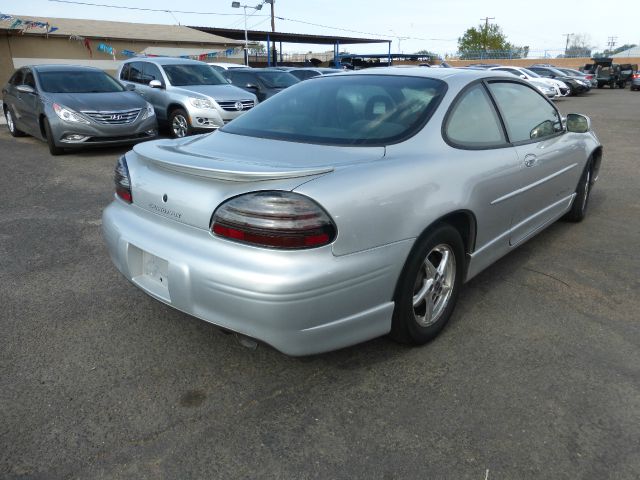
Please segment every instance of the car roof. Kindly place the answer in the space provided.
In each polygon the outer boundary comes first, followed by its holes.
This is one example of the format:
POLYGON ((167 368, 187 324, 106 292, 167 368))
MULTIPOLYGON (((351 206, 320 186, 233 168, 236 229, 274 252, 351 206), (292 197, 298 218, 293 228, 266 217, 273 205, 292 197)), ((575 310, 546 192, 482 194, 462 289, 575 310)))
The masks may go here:
POLYGON ((125 61, 124 63, 129 63, 137 61, 143 61, 161 65, 187 64, 202 65, 207 63, 201 61, 183 58, 171 57, 135 57, 125 61))
POLYGON ((41 64, 37 65, 26 65, 25 68, 30 68, 37 72, 58 71, 90 71, 94 72, 96 71, 105 72, 101 69, 96 67, 77 65, 56 64, 41 64))
POLYGON ((394 67, 378 67, 365 69, 349 72, 350 75, 385 75, 412 76, 441 79, 457 78, 464 79, 471 79, 491 77, 497 75, 510 77, 510 74, 501 72, 489 71, 485 69, 452 68, 438 69, 429 69, 422 67, 417 66, 413 67, 398 69, 394 67))

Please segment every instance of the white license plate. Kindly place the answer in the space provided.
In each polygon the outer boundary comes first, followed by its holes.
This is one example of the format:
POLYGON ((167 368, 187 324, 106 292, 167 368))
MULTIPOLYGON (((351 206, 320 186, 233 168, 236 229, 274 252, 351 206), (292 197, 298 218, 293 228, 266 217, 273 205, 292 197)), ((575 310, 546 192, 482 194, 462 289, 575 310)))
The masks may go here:
POLYGON ((142 271, 143 275, 147 280, 152 281, 158 284, 158 286, 168 289, 168 262, 161 258, 153 255, 143 250, 142 263, 142 271))

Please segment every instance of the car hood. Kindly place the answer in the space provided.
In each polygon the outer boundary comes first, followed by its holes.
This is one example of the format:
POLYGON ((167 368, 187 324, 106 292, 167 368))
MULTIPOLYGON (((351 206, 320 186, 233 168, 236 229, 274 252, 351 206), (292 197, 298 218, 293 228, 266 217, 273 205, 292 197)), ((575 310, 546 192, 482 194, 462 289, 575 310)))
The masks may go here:
POLYGON ((104 111, 127 110, 138 108, 143 108, 148 104, 143 98, 134 92, 126 91, 122 92, 94 93, 46 93, 46 98, 50 101, 63 105, 76 111, 104 111))
POLYGON ((174 92, 182 94, 187 96, 191 96, 195 93, 207 96, 215 100, 226 101, 246 100, 250 99, 256 101, 256 96, 235 86, 228 84, 221 84, 219 85, 201 85, 178 87, 172 87, 174 92))
POLYGON ((353 147, 318 145, 266 139, 232 134, 220 131, 211 134, 201 135, 179 140, 162 140, 137 144, 133 151, 147 162, 185 174, 239 182, 268 180, 309 176, 331 172, 337 167, 377 160, 384 157, 385 147, 353 147))

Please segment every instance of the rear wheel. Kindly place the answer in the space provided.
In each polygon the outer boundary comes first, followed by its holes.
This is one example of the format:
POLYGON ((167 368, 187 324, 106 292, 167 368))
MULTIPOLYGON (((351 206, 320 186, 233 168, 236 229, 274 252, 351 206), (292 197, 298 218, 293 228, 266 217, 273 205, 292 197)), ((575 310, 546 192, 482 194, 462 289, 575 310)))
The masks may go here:
POLYGON ((43 121, 47 144, 51 155, 60 155, 64 153, 64 149, 57 146, 55 144, 53 135, 48 119, 45 118, 43 121))
POLYGON ((581 177, 576 192, 576 197, 575 197, 571 208, 565 216, 565 219, 574 222, 581 222, 585 217, 592 184, 592 162, 589 160, 581 177))
POLYGON ((7 127, 10 133, 13 137, 17 137, 24 136, 25 133, 18 129, 15 124, 15 118, 12 111, 10 107, 7 107, 4 112, 7 123, 7 127))
POLYGON ((193 134, 192 129, 189 120, 188 114, 184 110, 180 109, 176 109, 170 114, 169 119, 169 123, 170 133, 173 138, 180 138, 193 134))
POLYGON ((434 338, 445 326, 454 310, 462 280, 464 269, 464 245, 459 232, 451 226, 445 224, 436 228, 418 241, 404 267, 395 295, 395 305, 390 336, 398 342, 416 345, 421 345, 434 338))

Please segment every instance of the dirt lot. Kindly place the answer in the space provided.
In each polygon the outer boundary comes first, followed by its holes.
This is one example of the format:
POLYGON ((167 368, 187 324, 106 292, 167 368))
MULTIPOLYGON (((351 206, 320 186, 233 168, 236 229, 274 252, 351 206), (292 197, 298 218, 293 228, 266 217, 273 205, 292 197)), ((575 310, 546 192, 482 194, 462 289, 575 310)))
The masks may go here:
POLYGON ((306 358, 289 358, 265 346, 250 352, 212 326, 161 305, 127 283, 111 265, 101 239, 100 212, 111 199, 113 162, 124 149, 50 157, 44 144, 30 138, 12 139, 3 127, 0 142, 0 479, 367 478, 530 479, 640 479, 640 253, 640 175, 638 167, 640 92, 596 90, 585 96, 558 102, 563 112, 588 113, 606 149, 600 179, 594 190, 588 219, 576 225, 559 222, 468 283, 450 325, 437 340, 422 348, 406 348, 383 338, 337 352, 306 358))

